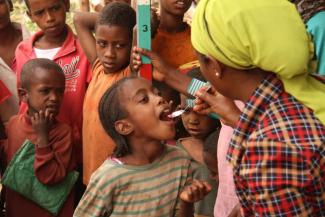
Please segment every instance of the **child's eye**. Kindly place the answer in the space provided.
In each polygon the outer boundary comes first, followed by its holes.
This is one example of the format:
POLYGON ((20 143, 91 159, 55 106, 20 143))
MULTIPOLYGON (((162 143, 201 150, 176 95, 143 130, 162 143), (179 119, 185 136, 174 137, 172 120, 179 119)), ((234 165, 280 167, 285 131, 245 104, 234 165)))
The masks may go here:
POLYGON ((56 5, 51 8, 53 11, 57 11, 62 7, 60 5, 56 5))
POLYGON ((122 48, 126 46, 123 44, 116 44, 116 48, 122 48))
POLYGON ((148 102, 149 101, 149 97, 148 96, 144 96, 140 98, 142 99, 139 100, 139 103, 144 104, 148 102))
POLYGON ((106 47, 106 43, 101 41, 98 41, 96 42, 97 44, 98 45, 102 48, 106 47))
POLYGON ((49 93, 49 89, 40 89, 39 92, 44 95, 48 94, 49 93))
POLYGON ((39 16, 43 14, 43 10, 39 11, 35 11, 34 14, 33 12, 34 16, 39 16))

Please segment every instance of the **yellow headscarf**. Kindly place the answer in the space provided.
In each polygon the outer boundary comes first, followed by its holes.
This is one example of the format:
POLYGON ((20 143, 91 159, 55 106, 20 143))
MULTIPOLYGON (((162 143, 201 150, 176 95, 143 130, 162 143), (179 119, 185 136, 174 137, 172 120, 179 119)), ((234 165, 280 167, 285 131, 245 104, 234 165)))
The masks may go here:
POLYGON ((308 107, 312 109, 317 118, 325 125, 325 85, 308 75, 311 67, 311 61, 313 54, 313 45, 302 21, 294 5, 286 0, 200 0, 193 19, 192 26, 191 40, 194 47, 197 51, 205 55, 209 55, 226 65, 239 69, 259 68, 276 73, 283 83, 286 91, 308 107))

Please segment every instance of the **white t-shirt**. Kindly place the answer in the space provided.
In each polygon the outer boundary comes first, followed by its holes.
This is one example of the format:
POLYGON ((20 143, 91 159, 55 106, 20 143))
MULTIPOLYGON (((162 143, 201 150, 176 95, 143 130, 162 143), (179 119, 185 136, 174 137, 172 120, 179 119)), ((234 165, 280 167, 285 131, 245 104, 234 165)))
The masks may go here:
POLYGON ((57 54, 61 47, 57 47, 59 48, 47 49, 42 49, 34 48, 35 53, 37 58, 44 58, 48 59, 53 60, 54 56, 57 54))

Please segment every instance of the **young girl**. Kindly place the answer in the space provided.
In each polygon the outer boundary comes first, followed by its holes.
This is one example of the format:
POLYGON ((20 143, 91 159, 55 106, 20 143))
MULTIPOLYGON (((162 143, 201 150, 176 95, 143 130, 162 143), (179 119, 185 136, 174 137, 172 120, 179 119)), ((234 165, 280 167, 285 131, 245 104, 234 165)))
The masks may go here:
MULTIPOLYGON (((181 94, 181 109, 187 109, 182 115, 182 121, 184 126, 190 137, 178 139, 177 145, 186 151, 189 155, 191 159, 191 167, 193 170, 193 177, 197 179, 204 180, 208 182, 213 186, 213 190, 201 201, 195 203, 195 214, 198 216, 213 216, 213 210, 215 201, 217 194, 217 180, 210 178, 210 173, 208 169, 204 164, 203 153, 203 145, 205 138, 218 128, 220 127, 220 122, 205 115, 201 115, 192 110, 191 105, 194 105, 194 99, 187 98, 185 95, 181 94)), ((188 73, 189 76, 201 80, 205 81, 200 73, 199 68, 195 68, 188 73)), ((214 142, 215 147, 217 147, 217 138, 214 142)), ((215 159, 217 155, 215 152, 215 159)))
POLYGON ((176 147, 165 145, 163 141, 174 138, 175 133, 174 122, 167 117, 171 112, 170 106, 148 82, 142 79, 132 77, 122 79, 112 86, 102 97, 99 107, 100 120, 105 130, 117 144, 112 157, 106 160, 102 165, 92 176, 87 189, 80 203, 75 212, 74 216, 122 216, 174 216, 179 211, 178 216, 193 216, 192 203, 200 199, 212 189, 208 183, 195 180, 185 188, 191 177, 189 160, 185 153, 176 147))

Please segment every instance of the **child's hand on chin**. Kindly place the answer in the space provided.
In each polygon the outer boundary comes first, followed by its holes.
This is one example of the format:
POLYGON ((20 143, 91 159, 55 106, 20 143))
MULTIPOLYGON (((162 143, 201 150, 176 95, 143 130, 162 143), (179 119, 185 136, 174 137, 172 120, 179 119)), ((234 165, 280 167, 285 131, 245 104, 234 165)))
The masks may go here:
POLYGON ((39 111, 34 113, 31 118, 31 121, 33 129, 35 130, 38 135, 37 145, 40 147, 43 147, 48 145, 48 136, 50 128, 53 123, 54 118, 52 113, 48 110, 46 108, 45 112, 42 110, 39 111))
POLYGON ((191 183, 190 185, 186 186, 180 194, 180 199, 184 201, 184 202, 193 203, 194 203, 201 200, 212 190, 212 186, 208 183, 207 182, 194 179, 191 183))

